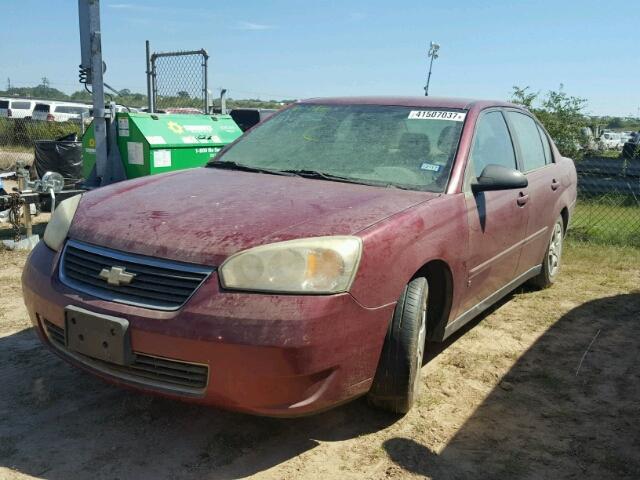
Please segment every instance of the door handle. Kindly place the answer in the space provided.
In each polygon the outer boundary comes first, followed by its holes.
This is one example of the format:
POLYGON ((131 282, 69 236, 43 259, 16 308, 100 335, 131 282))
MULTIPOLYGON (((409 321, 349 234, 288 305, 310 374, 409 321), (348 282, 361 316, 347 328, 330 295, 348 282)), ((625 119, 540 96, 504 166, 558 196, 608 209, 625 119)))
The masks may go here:
POLYGON ((522 207, 528 202, 529 196, 528 194, 524 194, 523 192, 520 192, 518 198, 517 197, 517 202, 518 206, 522 207))
POLYGON ((554 191, 558 189, 560 185, 560 181, 559 183, 556 179, 553 179, 551 185, 551 189, 554 191))

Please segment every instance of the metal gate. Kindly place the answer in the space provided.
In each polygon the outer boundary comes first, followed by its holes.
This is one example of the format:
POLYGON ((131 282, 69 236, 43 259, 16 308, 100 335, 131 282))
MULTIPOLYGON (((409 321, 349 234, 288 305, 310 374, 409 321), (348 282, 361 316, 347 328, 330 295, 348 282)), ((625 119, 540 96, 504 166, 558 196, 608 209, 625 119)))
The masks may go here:
POLYGON ((197 109, 208 114, 208 62, 209 56, 206 50, 183 51, 154 53, 150 56, 147 43, 147 52, 148 64, 147 68, 149 97, 149 111, 163 110, 168 108, 191 109, 197 109))

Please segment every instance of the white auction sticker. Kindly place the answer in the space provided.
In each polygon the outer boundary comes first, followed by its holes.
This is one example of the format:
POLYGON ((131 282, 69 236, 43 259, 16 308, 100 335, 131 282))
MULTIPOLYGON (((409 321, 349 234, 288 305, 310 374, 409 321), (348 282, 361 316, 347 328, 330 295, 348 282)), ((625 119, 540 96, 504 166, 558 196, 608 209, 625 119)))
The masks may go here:
POLYGON ((171 150, 156 150, 154 153, 154 168, 168 167, 172 166, 171 165, 171 150))
POLYGON ((463 122, 466 116, 465 112, 448 111, 434 110, 415 110, 410 112, 408 118, 411 119, 438 120, 445 120, 463 122))

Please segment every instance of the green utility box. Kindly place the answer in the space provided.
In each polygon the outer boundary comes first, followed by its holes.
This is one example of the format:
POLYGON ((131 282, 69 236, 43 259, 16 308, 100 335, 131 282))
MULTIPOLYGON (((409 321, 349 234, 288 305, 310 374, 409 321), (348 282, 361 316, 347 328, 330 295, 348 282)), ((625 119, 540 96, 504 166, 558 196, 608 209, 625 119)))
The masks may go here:
MULTIPOLYGON (((129 179, 183 169, 203 166, 221 149, 243 134, 230 115, 202 115, 133 113, 123 112, 116 115, 117 127, 117 142, 126 175, 129 179)), ((87 179, 95 164, 95 138, 92 123, 83 137, 83 176, 87 179)))

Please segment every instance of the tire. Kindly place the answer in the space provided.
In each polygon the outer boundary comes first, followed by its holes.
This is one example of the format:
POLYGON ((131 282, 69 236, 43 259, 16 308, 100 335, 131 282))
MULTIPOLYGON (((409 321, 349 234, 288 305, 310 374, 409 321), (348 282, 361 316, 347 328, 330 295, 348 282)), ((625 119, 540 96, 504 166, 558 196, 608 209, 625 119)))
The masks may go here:
POLYGON ((561 216, 555 222, 542 264, 542 269, 540 273, 529 281, 531 285, 541 289, 547 288, 554 284, 560 271, 564 234, 564 223, 561 216))
POLYGON ((420 371, 423 360, 426 340, 428 285, 426 278, 420 277, 412 280, 405 288, 398 301, 387 332, 374 380, 368 395, 369 403, 375 407, 396 413, 405 414, 410 410, 418 393, 420 384, 420 371))

